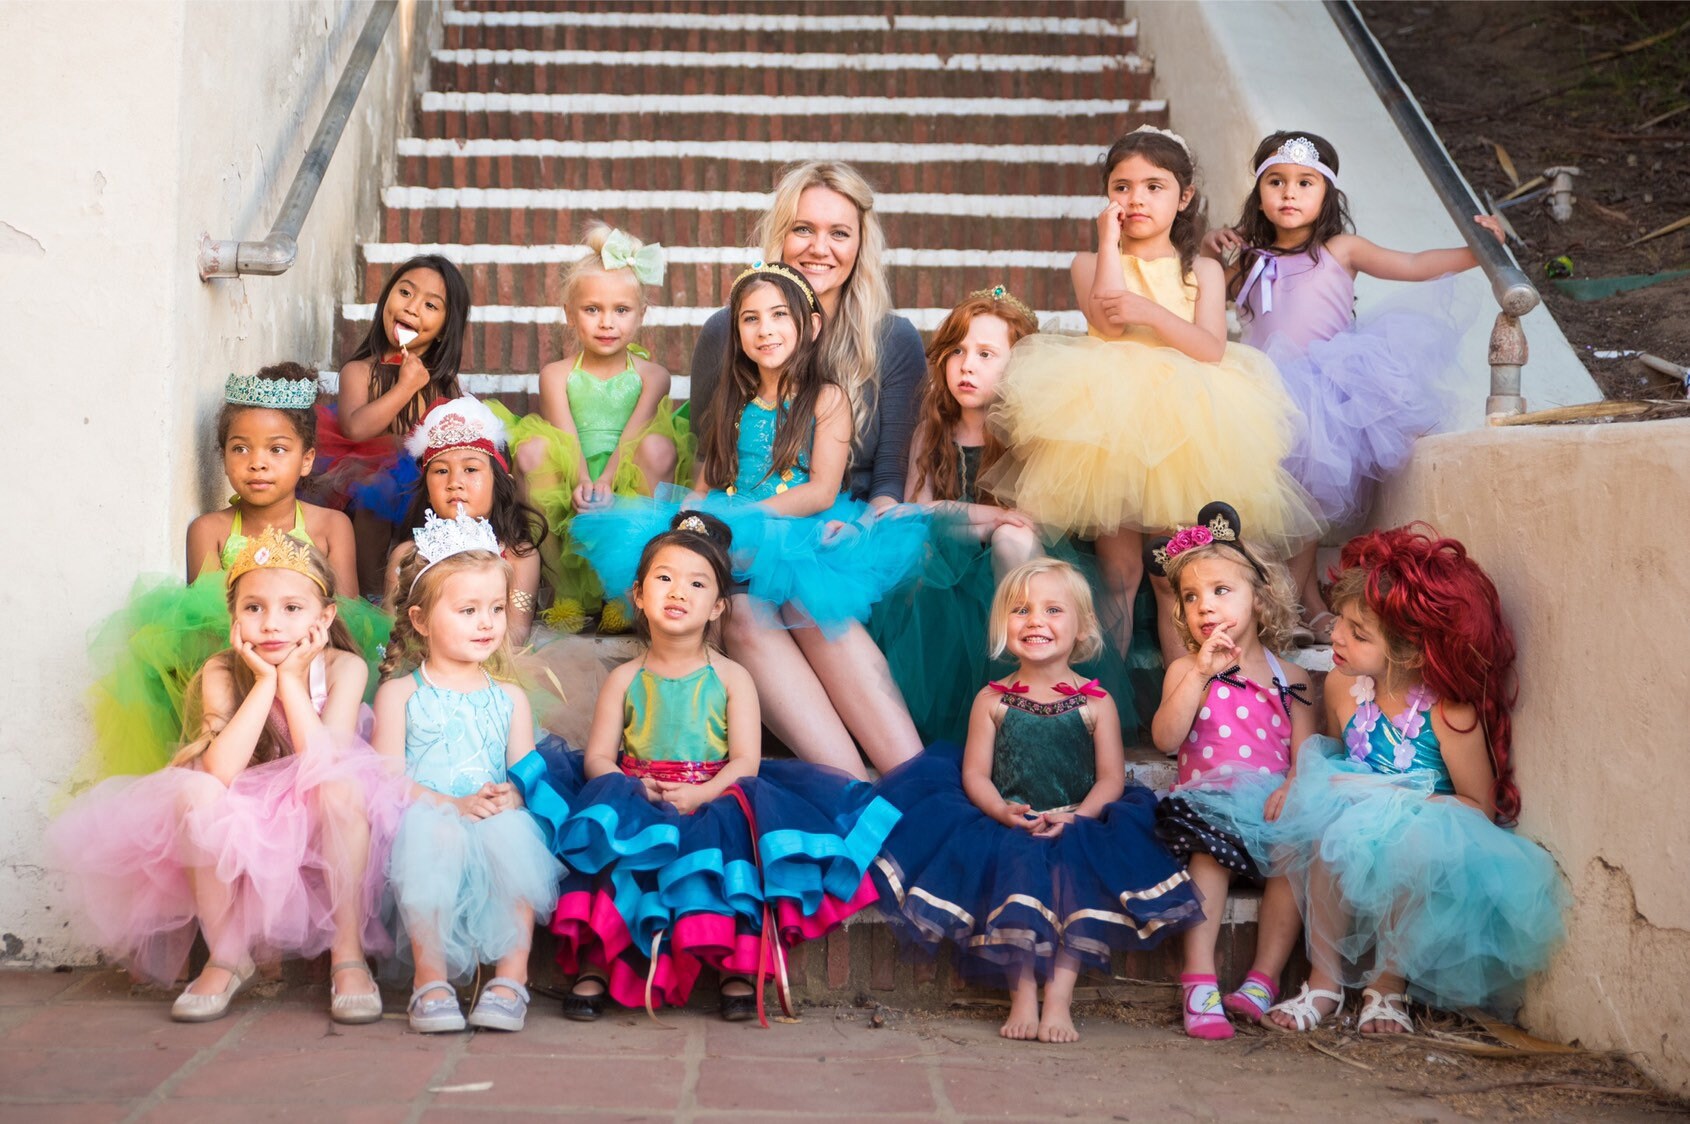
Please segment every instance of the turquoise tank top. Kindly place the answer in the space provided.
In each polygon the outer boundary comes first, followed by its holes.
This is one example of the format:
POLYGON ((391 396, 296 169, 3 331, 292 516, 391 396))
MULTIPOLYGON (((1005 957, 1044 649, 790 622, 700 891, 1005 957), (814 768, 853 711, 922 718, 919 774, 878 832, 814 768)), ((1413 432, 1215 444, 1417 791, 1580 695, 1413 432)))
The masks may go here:
POLYGON ((643 386, 631 351, 624 370, 608 379, 600 379, 585 371, 579 355, 566 383, 566 395, 583 454, 593 478, 597 478, 616 449, 622 434, 639 401, 643 386))
MULTIPOLYGON (((238 497, 231 497, 231 504, 235 506, 235 512, 229 534, 224 543, 220 557, 221 567, 226 570, 245 547, 249 539, 242 531, 242 514, 238 504, 238 497)), ((296 500, 294 525, 286 534, 307 546, 316 546, 307 531, 301 502, 296 500)))
POLYGON ((489 676, 485 688, 466 693, 434 685, 420 667, 412 673, 417 687, 406 703, 405 748, 406 772, 414 781, 446 796, 459 797, 474 794, 486 783, 505 783, 507 776, 506 759, 514 707, 511 696, 489 676))
POLYGON ((636 673, 624 699, 623 755, 636 761, 722 762, 728 758, 727 727, 727 691, 713 666, 708 664, 694 672, 676 679, 659 676, 642 666, 636 673))
POLYGON ((789 467, 778 473, 773 472, 772 455, 779 415, 775 407, 755 397, 743 410, 737 432, 738 469, 734 484, 726 491, 754 500, 763 500, 785 491, 790 487, 807 482, 810 478, 807 450, 797 465, 789 467))
MULTIPOLYGON (((1430 772, 1435 776, 1433 792, 1453 796, 1455 789, 1431 720, 1431 710, 1437 700, 1428 694, 1402 723, 1383 714, 1370 702, 1363 702, 1346 725, 1343 739, 1350 759, 1384 775, 1401 775, 1413 772, 1430 772)), ((1357 680, 1371 686, 1371 680, 1357 680)))
POLYGON ((1033 702, 1018 694, 1001 695, 1002 711, 994 741, 991 781, 1007 802, 1028 804, 1035 812, 1064 808, 1080 803, 1096 784, 1094 737, 1088 721, 1085 695, 1075 695, 1050 703, 1033 702))

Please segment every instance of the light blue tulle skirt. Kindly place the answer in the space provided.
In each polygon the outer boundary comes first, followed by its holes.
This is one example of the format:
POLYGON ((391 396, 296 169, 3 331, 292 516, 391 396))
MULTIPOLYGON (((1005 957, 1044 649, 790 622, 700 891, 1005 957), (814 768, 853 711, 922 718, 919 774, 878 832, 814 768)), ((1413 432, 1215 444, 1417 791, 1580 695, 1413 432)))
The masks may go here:
POLYGON ((1562 939, 1570 898, 1552 857, 1539 845, 1497 825, 1472 807, 1433 794, 1434 774, 1422 771, 1387 777, 1349 759, 1334 739, 1318 737, 1307 740, 1298 755, 1296 777, 1279 820, 1259 826, 1233 821, 1264 868, 1289 878, 1305 920, 1310 960, 1351 987, 1368 985, 1380 971, 1404 975, 1413 998, 1442 1008, 1483 1007, 1510 1016, 1519 1005, 1524 981, 1545 966, 1562 939), (1321 925, 1322 913, 1338 919, 1321 925), (1311 910, 1311 904, 1337 907, 1311 910))
POLYGON ((842 494, 828 510, 810 517, 775 516, 755 501, 714 491, 694 501, 684 489, 665 485, 652 497, 619 497, 611 509, 577 515, 573 525, 574 542, 599 575, 607 591, 626 591, 632 586, 641 552, 650 539, 667 530, 672 517, 684 507, 708 512, 723 520, 733 532, 732 555, 734 575, 765 622, 790 627, 816 626, 834 634, 853 621, 865 621, 877 601, 917 569, 927 543, 927 515, 903 507, 881 518, 868 518, 868 505, 842 494), (830 532, 833 522, 845 525, 830 532))
POLYGON ((399 960, 409 968, 413 936, 442 950, 450 979, 463 980, 478 967, 529 945, 534 923, 548 920, 556 902, 562 866, 548 851, 539 823, 526 809, 508 810, 482 820, 468 820, 451 807, 419 799, 407 809, 394 841, 388 868, 399 960), (534 919, 517 917, 521 905, 532 907, 534 919))

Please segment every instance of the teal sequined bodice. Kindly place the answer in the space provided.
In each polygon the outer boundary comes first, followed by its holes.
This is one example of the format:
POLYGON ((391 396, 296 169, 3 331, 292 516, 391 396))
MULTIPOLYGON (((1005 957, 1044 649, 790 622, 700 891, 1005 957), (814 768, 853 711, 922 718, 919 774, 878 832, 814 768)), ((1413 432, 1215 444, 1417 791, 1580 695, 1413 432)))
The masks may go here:
POLYGON ((507 773, 506 760, 515 703, 503 688, 489 679, 487 687, 468 693, 435 686, 419 670, 412 673, 418 687, 406 702, 405 747, 406 772, 414 781, 446 796, 459 797, 475 793, 486 783, 505 783, 507 773))
POLYGON ((1357 681, 1358 708, 1345 727, 1343 740, 1349 759, 1384 775, 1399 775, 1415 772, 1428 772, 1434 775, 1433 792, 1453 796, 1455 789, 1431 720, 1431 711, 1436 699, 1428 692, 1410 693, 1406 713, 1393 720, 1381 712, 1373 700, 1374 683, 1364 676, 1357 681))
POLYGON ((1035 812, 1062 808, 1080 803, 1096 783, 1094 737, 1086 722, 1085 696, 1072 696, 1053 703, 1032 702, 1019 695, 1005 693, 993 751, 992 782, 1007 802, 1028 804, 1035 812))
POLYGON ((779 417, 778 410, 754 398, 743 410, 737 436, 738 470, 732 492, 752 500, 763 500, 809 480, 808 457, 802 458, 798 464, 778 473, 771 473, 773 449, 779 417))

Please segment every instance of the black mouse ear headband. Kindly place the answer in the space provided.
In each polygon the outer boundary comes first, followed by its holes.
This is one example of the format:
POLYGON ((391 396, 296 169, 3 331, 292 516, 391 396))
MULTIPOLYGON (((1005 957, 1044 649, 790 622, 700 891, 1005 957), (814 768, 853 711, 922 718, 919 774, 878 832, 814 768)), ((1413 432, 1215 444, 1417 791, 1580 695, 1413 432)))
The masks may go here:
POLYGON ((1196 547, 1218 544, 1228 546, 1238 553, 1264 582, 1269 581, 1264 568, 1243 545, 1241 518, 1233 507, 1223 501, 1213 501, 1201 509, 1193 526, 1180 529, 1172 536, 1162 536, 1150 541, 1145 549, 1145 565, 1155 575, 1165 577, 1168 564, 1177 556, 1196 547))

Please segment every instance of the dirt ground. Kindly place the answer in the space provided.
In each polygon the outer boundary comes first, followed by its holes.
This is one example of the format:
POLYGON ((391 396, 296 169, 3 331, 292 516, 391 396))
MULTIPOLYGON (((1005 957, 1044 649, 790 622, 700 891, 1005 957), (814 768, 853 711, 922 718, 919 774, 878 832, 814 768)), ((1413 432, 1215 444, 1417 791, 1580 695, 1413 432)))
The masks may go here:
POLYGON ((1563 257, 1571 260, 1571 278, 1586 279, 1690 269, 1690 225, 1648 241, 1630 243, 1690 213, 1690 3, 1527 3, 1372 0, 1360 4, 1364 16, 1474 189, 1501 199, 1515 189, 1495 147, 1505 149, 1522 183, 1557 165, 1578 166, 1573 217, 1566 223, 1554 222, 1542 197, 1503 210, 1526 244, 1513 249, 1605 394, 1612 399, 1684 398, 1683 388, 1626 355, 1602 357, 1597 352, 1648 352, 1690 367, 1690 276, 1588 302, 1576 300, 1553 285, 1545 267, 1563 257))

